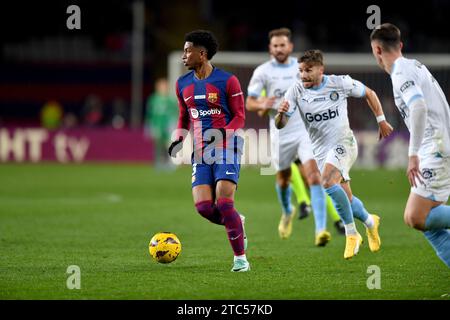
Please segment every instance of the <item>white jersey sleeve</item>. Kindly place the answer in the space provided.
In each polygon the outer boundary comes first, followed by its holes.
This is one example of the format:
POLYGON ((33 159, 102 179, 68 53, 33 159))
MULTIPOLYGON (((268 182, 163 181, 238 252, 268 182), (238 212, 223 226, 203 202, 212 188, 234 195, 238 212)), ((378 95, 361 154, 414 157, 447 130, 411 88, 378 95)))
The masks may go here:
POLYGON ((287 91, 284 97, 284 99, 288 102, 289 106, 289 110, 284 114, 288 117, 290 117, 295 113, 293 112, 298 112, 298 100, 300 97, 299 92, 296 87, 298 86, 294 83, 287 91))
POLYGON ((359 81, 352 78, 348 75, 343 75, 342 77, 341 75, 342 84, 344 92, 347 96, 348 97, 352 97, 361 98, 365 97, 366 93, 366 88, 364 84, 359 81))
POLYGON ((261 68, 256 68, 249 83, 247 91, 248 96, 256 97, 260 97, 262 93, 266 86, 265 75, 261 68))
POLYGON ((411 72, 405 68, 401 73, 396 74, 392 74, 392 81, 394 90, 397 91, 404 103, 409 107, 412 102, 418 98, 423 98, 424 96, 422 90, 417 82, 416 76, 411 72))
MULTIPOLYGON (((417 60, 398 57, 394 63, 391 73, 391 77, 395 103, 407 127, 412 135, 416 135, 418 127, 420 129, 423 125, 421 116, 411 115, 411 112, 415 113, 423 100, 426 110, 426 122, 420 149, 416 151, 418 144, 413 143, 411 152, 418 154, 421 159, 425 157, 450 157, 450 108, 444 93, 438 83, 426 67, 417 60)), ((419 133, 416 137, 420 138, 419 133)))

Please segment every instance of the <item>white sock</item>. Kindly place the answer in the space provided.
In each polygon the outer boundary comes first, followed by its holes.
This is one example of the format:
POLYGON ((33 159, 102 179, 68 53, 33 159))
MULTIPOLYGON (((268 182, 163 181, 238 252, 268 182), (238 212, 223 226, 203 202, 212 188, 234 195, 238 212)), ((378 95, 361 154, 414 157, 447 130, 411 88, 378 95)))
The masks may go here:
POLYGON ((235 256, 234 257, 234 261, 239 260, 237 259, 244 260, 246 261, 247 259, 246 260, 246 256, 244 253, 243 255, 235 256))
POLYGON ((345 226, 344 225, 345 229, 346 236, 351 235, 356 235, 357 233, 356 227, 355 223, 351 223, 346 225, 345 226))
POLYGON ((368 228, 373 228, 374 226, 374 220, 371 214, 369 214, 367 219, 368 220, 364 221, 364 225, 368 228))

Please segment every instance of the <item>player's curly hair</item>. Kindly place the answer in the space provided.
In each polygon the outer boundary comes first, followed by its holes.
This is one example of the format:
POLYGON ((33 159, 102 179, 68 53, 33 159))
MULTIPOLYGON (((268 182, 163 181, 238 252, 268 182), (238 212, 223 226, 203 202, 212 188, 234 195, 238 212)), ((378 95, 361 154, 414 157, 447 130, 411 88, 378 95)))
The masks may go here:
POLYGON ((321 51, 316 49, 317 50, 308 50, 303 53, 298 59, 299 64, 300 63, 305 63, 309 65, 319 65, 323 66, 324 65, 323 60, 323 55, 321 51))
POLYGON ((195 47, 201 46, 205 48, 207 52, 207 57, 210 61, 216 53, 219 45, 217 40, 213 33, 207 30, 195 30, 190 32, 185 35, 185 42, 192 42, 195 47))

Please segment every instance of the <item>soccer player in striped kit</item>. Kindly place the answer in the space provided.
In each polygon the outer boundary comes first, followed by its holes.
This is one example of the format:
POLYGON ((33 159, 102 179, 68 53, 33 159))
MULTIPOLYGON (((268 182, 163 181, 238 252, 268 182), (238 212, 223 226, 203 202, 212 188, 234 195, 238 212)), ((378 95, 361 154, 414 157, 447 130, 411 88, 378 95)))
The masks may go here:
POLYGON ((244 127, 245 119, 244 98, 239 81, 237 77, 212 65, 210 61, 217 51, 218 43, 215 37, 210 31, 202 30, 195 30, 185 35, 184 51, 182 58, 184 65, 191 71, 180 77, 177 81, 176 86, 179 108, 179 118, 176 137, 169 148, 169 154, 174 157, 181 148, 182 143, 190 127, 193 126, 194 142, 194 151, 192 155, 192 193, 196 209, 201 215, 215 224, 224 225, 234 254, 233 272, 244 272, 251 269, 245 254, 246 240, 243 224, 245 218, 237 212, 234 206, 234 197, 239 177, 240 165, 240 158, 243 147, 243 139, 235 131, 244 127))

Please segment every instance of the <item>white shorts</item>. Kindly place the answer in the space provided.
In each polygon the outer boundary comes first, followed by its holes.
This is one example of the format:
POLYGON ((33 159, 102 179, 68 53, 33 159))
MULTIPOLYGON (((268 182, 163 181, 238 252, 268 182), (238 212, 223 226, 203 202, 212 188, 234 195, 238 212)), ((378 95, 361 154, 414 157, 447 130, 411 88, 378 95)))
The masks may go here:
POLYGON ((328 152, 324 158, 317 159, 318 167, 322 174, 326 163, 330 164, 337 168, 340 172, 345 182, 350 180, 349 172, 357 157, 358 153, 358 148, 356 140, 354 136, 346 139, 332 147, 328 152))
POLYGON ((420 168, 423 178, 424 185, 418 183, 416 187, 412 187, 411 191, 425 198, 432 200, 446 203, 450 195, 450 157, 438 157, 434 155, 427 155, 423 157, 419 156, 420 162, 420 168))
POLYGON ((312 151, 312 146, 310 141, 309 136, 303 136, 303 135, 296 139, 282 140, 277 139, 278 137, 271 139, 271 153, 272 163, 274 167, 277 171, 281 171, 287 169, 291 167, 291 163, 297 158, 303 163, 315 158, 312 151))

